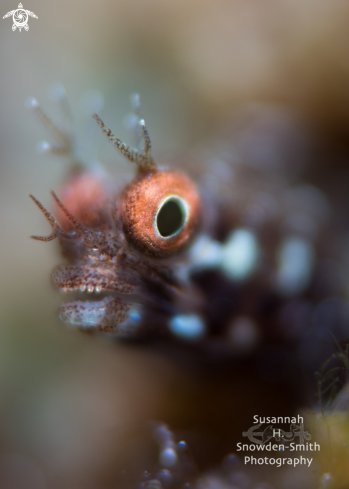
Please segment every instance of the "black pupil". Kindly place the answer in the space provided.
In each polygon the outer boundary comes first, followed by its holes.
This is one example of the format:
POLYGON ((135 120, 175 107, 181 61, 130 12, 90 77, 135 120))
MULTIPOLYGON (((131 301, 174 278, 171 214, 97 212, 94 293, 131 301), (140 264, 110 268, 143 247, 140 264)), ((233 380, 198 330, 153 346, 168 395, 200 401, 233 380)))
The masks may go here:
POLYGON ((157 216, 157 226, 159 234, 163 237, 168 237, 174 235, 182 227, 184 220, 183 210, 177 201, 173 199, 169 199, 161 208, 157 216))

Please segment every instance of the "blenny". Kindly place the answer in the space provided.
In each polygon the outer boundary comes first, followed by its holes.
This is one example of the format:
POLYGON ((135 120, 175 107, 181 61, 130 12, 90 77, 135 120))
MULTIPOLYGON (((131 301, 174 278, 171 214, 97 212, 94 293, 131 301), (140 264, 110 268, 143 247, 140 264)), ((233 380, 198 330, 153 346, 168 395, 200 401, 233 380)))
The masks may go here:
MULTIPOLYGON (((98 115, 93 116, 109 140, 136 168, 136 176, 122 187, 101 172, 92 171, 87 163, 77 157, 72 136, 54 123, 33 99, 31 105, 57 141, 56 147, 44 142, 41 149, 70 157, 74 166, 58 196, 52 192, 56 207, 52 215, 35 197, 31 197, 51 226, 52 232, 48 237, 32 237, 45 243, 57 238, 66 262, 52 270, 52 284, 60 291, 77 295, 76 301, 64 303, 60 308, 60 319, 83 331, 95 332, 114 337, 152 340, 156 339, 190 345, 217 363, 245 355, 254 365, 256 382, 279 382, 285 380, 298 389, 296 404, 303 404, 305 390, 312 384, 310 405, 314 405, 315 392, 314 373, 334 351, 340 351, 340 342, 348 337, 347 279, 343 276, 343 240, 331 221, 331 206, 319 188, 298 181, 286 172, 253 163, 253 152, 268 154, 268 138, 257 132, 251 139, 245 135, 239 142, 250 150, 239 154, 236 142, 227 141, 211 146, 210 152, 201 152, 195 165, 189 159, 173 170, 157 164, 151 154, 151 141, 139 108, 139 96, 134 96, 132 121, 138 149, 133 149, 113 135, 98 115), (241 154, 252 155, 251 160, 242 158, 241 154)), ((174 435, 164 423, 155 426, 154 433, 160 449, 158 462, 143 476, 140 488, 223 487, 248 487, 259 479, 259 473, 243 469, 236 456, 229 454, 218 473, 198 477, 184 441, 176 442, 174 435)), ((325 373, 329 363, 325 363, 318 378, 318 396, 321 404, 331 388, 332 400, 343 384, 325 373)), ((65 113, 69 113, 65 93, 61 92, 60 101, 65 113)), ((272 130, 280 130, 276 123, 272 130)))
MULTIPOLYGON (((47 219, 52 231, 49 236, 32 238, 47 242, 57 238, 67 263, 54 268, 51 282, 59 291, 80 294, 90 294, 90 300, 78 300, 62 304, 59 315, 62 320, 84 331, 96 331, 122 337, 147 338, 166 338, 199 345, 219 356, 247 354, 266 345, 306 345, 296 353, 308 360, 307 345, 322 337, 328 325, 321 318, 321 309, 338 309, 338 302, 345 299, 345 288, 337 273, 328 274, 329 264, 338 258, 336 249, 327 238, 330 231, 330 207, 325 196, 314 186, 302 183, 294 183, 286 176, 239 160, 233 152, 216 148, 196 165, 185 162, 191 177, 181 169, 163 168, 155 162, 151 154, 151 141, 139 108, 139 96, 133 96, 133 128, 137 136, 137 150, 117 139, 96 114, 95 119, 111 143, 135 166, 136 176, 123 188, 104 175, 90 171, 81 161, 69 176, 58 196, 52 192, 56 207, 52 215, 35 197, 31 197, 47 219), (338 297, 336 304, 330 303, 333 297, 338 297)), ((69 132, 60 129, 33 99, 31 105, 58 142, 57 146, 43 145, 51 153, 67 155, 76 163, 73 139, 69 132)), ((342 335, 340 327, 334 326, 333 333, 340 341, 342 335)), ((63 91, 61 97, 62 107, 67 106, 63 91)))

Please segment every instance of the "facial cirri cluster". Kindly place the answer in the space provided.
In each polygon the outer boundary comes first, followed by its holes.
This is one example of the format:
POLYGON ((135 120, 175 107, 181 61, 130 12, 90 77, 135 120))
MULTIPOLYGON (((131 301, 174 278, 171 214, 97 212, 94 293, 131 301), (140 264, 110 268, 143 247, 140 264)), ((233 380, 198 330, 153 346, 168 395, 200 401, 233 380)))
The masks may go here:
MULTIPOLYGON (((127 159, 136 165, 136 177, 123 189, 118 189, 105 177, 89 171, 82 165, 66 182, 58 196, 52 192, 56 205, 55 218, 33 197, 34 201, 44 214, 53 231, 47 238, 33 237, 44 242, 58 238, 67 263, 54 269, 51 280, 59 291, 77 294, 76 301, 64 303, 60 309, 60 319, 83 330, 99 331, 120 336, 149 337, 169 337, 205 345, 219 345, 220 351, 237 352, 252 350, 260 344, 300 340, 313 341, 310 335, 315 321, 322 325, 319 311, 328 298, 336 295, 343 299, 343 291, 337 277, 329 279, 326 266, 334 257, 334 251, 325 244, 328 227, 329 207, 325 198, 316 188, 308 185, 289 185, 284 178, 236 161, 225 155, 225 161, 218 161, 217 155, 193 169, 194 179, 176 169, 160 169, 152 158, 150 138, 136 106, 136 131, 140 132, 141 149, 132 149, 115 137, 98 116, 93 116, 108 138, 127 159)), ((72 142, 69 135, 58 129, 33 100, 35 111, 60 142, 59 148, 45 147, 53 152, 71 154, 72 142)))

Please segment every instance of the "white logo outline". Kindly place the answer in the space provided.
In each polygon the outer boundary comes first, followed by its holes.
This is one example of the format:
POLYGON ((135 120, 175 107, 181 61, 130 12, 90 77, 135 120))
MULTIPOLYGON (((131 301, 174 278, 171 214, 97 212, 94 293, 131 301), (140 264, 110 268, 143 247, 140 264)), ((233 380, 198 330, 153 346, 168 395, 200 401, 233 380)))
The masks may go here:
POLYGON ((28 10, 23 9, 23 7, 22 3, 19 3, 18 8, 9 12, 3 16, 3 19, 7 18, 11 16, 12 16, 13 20, 12 30, 14 31, 18 28, 20 32, 23 27, 25 31, 29 30, 28 20, 29 16, 30 16, 37 19, 39 18, 32 12, 28 10))

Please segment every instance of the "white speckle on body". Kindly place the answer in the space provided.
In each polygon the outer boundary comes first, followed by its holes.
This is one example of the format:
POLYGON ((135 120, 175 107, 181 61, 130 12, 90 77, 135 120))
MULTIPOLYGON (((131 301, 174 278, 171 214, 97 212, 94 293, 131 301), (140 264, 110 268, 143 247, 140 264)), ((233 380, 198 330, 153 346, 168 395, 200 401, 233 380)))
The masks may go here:
POLYGON ((217 241, 210 239, 210 237, 206 235, 202 235, 193 245, 189 251, 190 262, 191 266, 197 269, 207 269, 218 268, 221 262, 222 254, 222 244, 217 241))
POLYGON ((232 232, 229 237, 222 250, 222 258, 220 266, 223 272, 229 279, 239 281, 247 279, 254 271, 258 262, 259 249, 256 237, 251 231, 241 228, 232 232))

